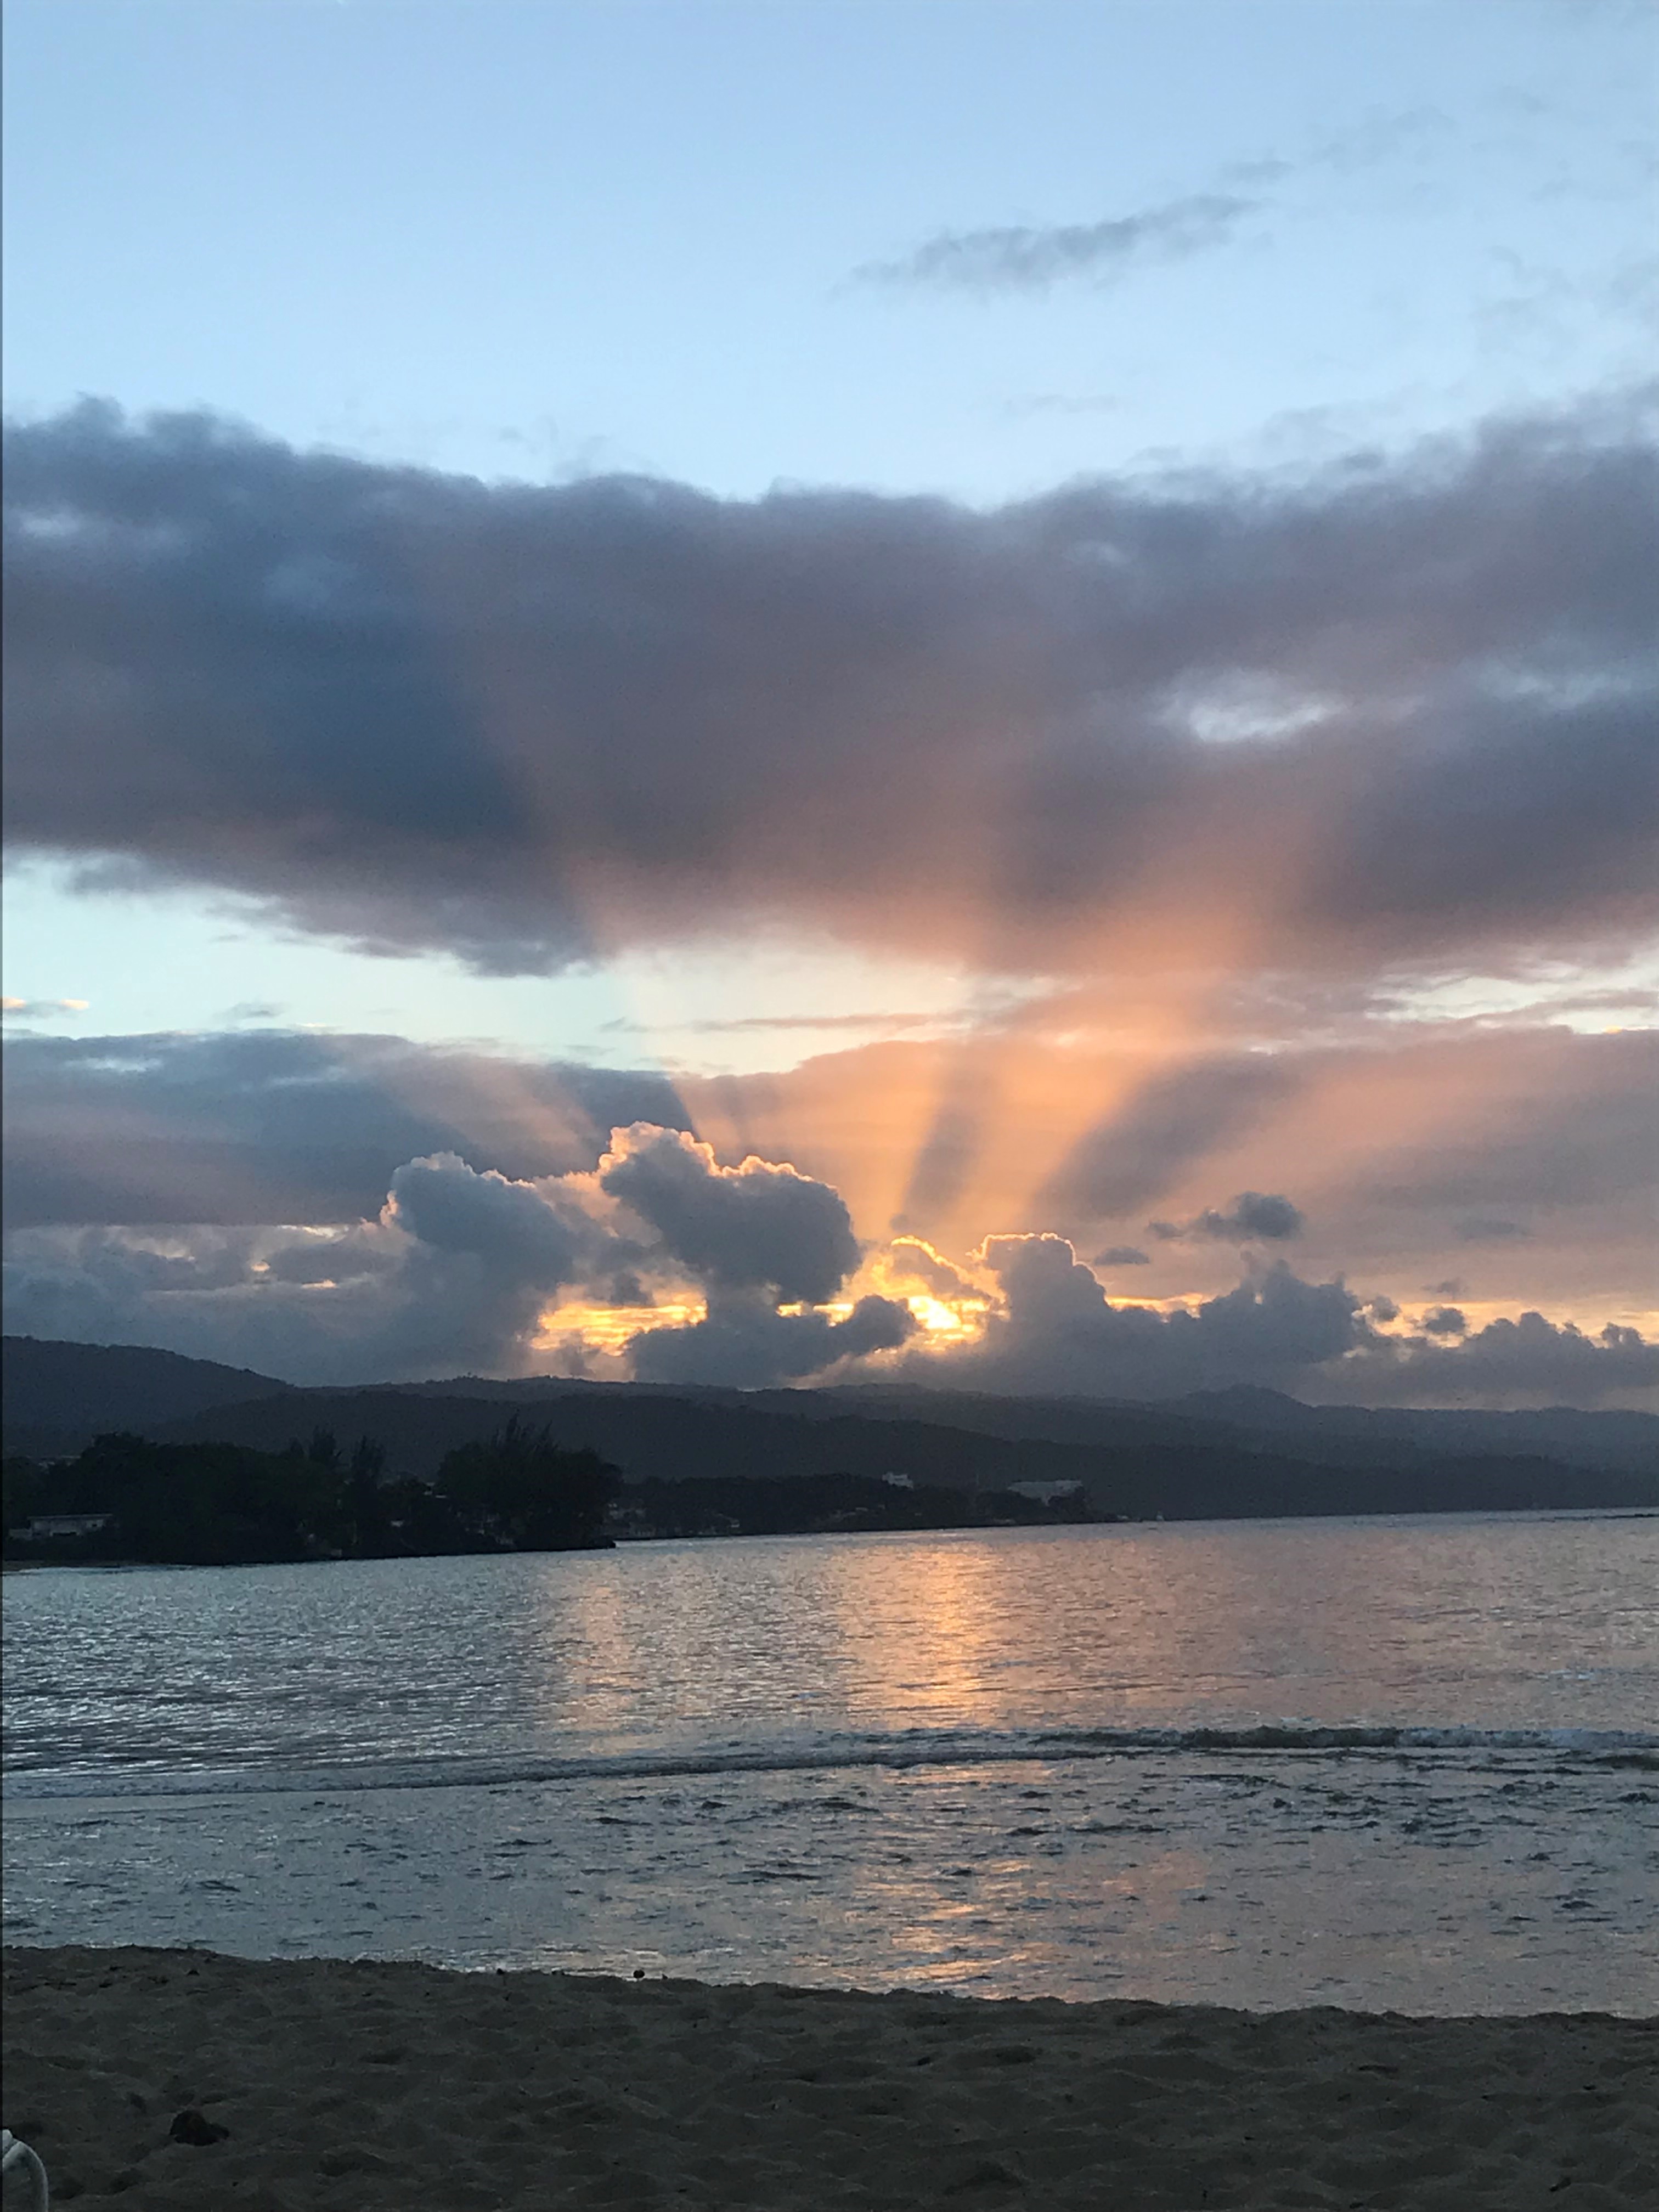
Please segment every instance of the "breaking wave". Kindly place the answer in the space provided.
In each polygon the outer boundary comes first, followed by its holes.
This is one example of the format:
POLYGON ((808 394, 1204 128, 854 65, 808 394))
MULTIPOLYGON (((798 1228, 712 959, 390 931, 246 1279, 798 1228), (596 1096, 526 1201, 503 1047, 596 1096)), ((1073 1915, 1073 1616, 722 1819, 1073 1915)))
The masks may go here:
POLYGON ((1567 1728, 1531 1729, 1376 1723, 1333 1724, 1286 1721, 1226 1726, 1107 1728, 988 1732, 925 1730, 637 1750, 596 1750, 550 1758, 441 1754, 368 1762, 356 1758, 291 1766, 263 1762, 189 1770, 144 1761, 82 1771, 61 1760, 33 1767, 20 1759, 9 1768, 6 1791, 15 1801, 470 1788, 489 1789, 599 1782, 700 1780, 725 1775, 938 1768, 1185 1757, 1285 1756, 1298 1759, 1395 1759, 1465 1767, 1621 1768, 1659 1771, 1659 1734, 1567 1728))

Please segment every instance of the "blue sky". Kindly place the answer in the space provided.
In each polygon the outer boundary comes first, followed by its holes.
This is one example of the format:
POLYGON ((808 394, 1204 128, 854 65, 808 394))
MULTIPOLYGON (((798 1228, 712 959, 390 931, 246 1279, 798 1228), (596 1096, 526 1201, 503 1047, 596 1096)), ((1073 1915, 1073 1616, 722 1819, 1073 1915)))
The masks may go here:
MULTIPOLYGON (((1659 17, 1618 0, 1115 0, 1115 4, 567 4, 14 0, 6 15, 3 366, 20 571, 3 988, 51 1132, 78 1125, 79 1039, 151 1036, 145 1083, 299 1082, 324 1040, 394 1039, 474 1085, 453 1143, 488 1171, 507 1068, 668 1070, 722 1158, 762 1143, 843 1189, 863 1238, 911 1220, 962 1250, 1005 1231, 1136 1249, 1145 1223, 1096 1228, 1089 1207, 1147 1182, 1146 1118, 1186 1068, 1161 1219, 1200 1221, 1302 1172, 1309 1266, 1366 1268, 1387 1300, 1457 1279, 1472 1322, 1530 1303, 1622 1328, 1659 1305, 1632 1199, 1580 1154, 1639 1158, 1636 1046, 1653 1021, 1651 886, 1638 862, 1651 678, 1639 594, 1655 335, 1659 17), (1361 1146, 1350 1089, 1368 1053, 1413 1070, 1361 1146), (1478 1206, 1433 1161, 1513 1157, 1478 1206), (1277 1102, 1259 1128, 1212 1097, 1237 1054, 1237 1095, 1277 1102)), ((200 1184, 179 1166, 110 1220, 294 1221, 360 1190, 349 1177, 200 1184)), ((1126 1264, 1149 1302, 1220 1292, 1237 1259, 1195 1232, 1126 1264)), ((514 1123, 514 1173, 578 1169, 514 1123)), ((225 1343, 199 1316, 167 1341, 225 1343)))
POLYGON ((51 410, 85 391, 140 409, 210 404, 282 437, 495 476, 635 469, 747 496, 782 478, 1003 500, 1155 453, 1187 464, 1402 437, 1644 370, 1638 264, 1648 255, 1654 31, 1643 9, 1534 5, 1274 3, 629 6, 18 3, 8 11, 5 382, 12 410, 51 410), (1215 192, 1250 203, 1224 241, 1182 258, 990 298, 857 280, 942 231, 1100 222, 1215 192))

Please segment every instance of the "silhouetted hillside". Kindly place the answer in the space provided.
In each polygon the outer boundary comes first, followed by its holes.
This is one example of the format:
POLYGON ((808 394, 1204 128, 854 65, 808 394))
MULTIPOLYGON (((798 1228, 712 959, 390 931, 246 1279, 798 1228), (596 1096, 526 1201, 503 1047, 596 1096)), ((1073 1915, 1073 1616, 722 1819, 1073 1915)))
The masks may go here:
POLYGON ((1395 1465, 1416 1455, 1547 1457, 1584 1468, 1644 1474, 1659 1473, 1659 1414, 1625 1411, 1588 1412, 1569 1407, 1512 1412, 1310 1406, 1276 1391, 1248 1385, 1157 1402, 1018 1397, 899 1386, 854 1384, 806 1395, 844 1407, 938 1420, 994 1434, 1048 1437, 1055 1441, 1101 1445, 1187 1441, 1267 1449, 1321 1463, 1395 1465))
MULTIPOLYGON (((620 1468, 628 1483, 903 1473, 925 1486, 1003 1491, 1018 1483, 1078 1482, 1094 1513, 1172 1517, 1659 1506, 1659 1474, 1587 1470, 1529 1455, 1402 1455, 1395 1464, 1334 1465, 1256 1443, 1136 1440, 1100 1447, 999 1436, 921 1420, 826 1412, 821 1401, 799 1410, 779 1403, 693 1397, 614 1386, 590 1386, 578 1390, 547 1391, 521 1401, 558 1445, 593 1449, 620 1468)), ((441 1395, 428 1390, 307 1392, 201 1413, 157 1432, 173 1441, 227 1440, 279 1451, 301 1426, 324 1425, 344 1440, 367 1434, 384 1446, 390 1466, 410 1474, 430 1474, 448 1450, 488 1433, 501 1419, 505 1395, 441 1395)))
POLYGON ((273 1454, 323 1428, 348 1448, 363 1436, 380 1443, 394 1474, 430 1477, 448 1452, 490 1435, 511 1409, 523 1409, 558 1447, 595 1450, 633 1483, 908 1475, 917 1484, 972 1492, 1005 1492, 1013 1484, 1077 1483, 1093 1513, 1182 1517, 1543 1508, 1659 1507, 1659 1419, 1630 1413, 1463 1414, 1308 1407, 1270 1392, 1222 1393, 1169 1407, 1072 1400, 1029 1400, 887 1386, 757 1393, 532 1379, 508 1383, 463 1376, 447 1382, 333 1390, 292 1389, 269 1377, 138 1348, 57 1345, 7 1339, 8 1421, 7 1449, 29 1451, 41 1432, 85 1442, 93 1432, 121 1429, 175 1443, 227 1443, 273 1454))
POLYGON ((1276 1443, 1310 1445, 1328 1458, 1334 1447, 1378 1454, 1407 1445, 1437 1453, 1476 1451, 1540 1455, 1585 1468, 1622 1468, 1638 1473, 1659 1469, 1659 1414, 1623 1410, 1589 1412, 1565 1406, 1525 1411, 1311 1406, 1282 1394, 1251 1385, 1196 1394, 1158 1409, 1272 1437, 1276 1443))
POLYGON ((117 1431, 140 1431, 219 1406, 242 1403, 256 1396, 286 1392, 291 1386, 260 1373, 143 1346, 94 1345, 7 1335, 1 1348, 5 1449, 31 1455, 73 1455, 99 1433, 117 1431))

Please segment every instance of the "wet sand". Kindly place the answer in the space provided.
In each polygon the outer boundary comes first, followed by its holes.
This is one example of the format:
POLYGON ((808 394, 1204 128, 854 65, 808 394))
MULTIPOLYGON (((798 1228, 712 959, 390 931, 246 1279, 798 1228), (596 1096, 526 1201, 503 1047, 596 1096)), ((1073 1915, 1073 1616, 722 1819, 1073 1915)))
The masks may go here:
POLYGON ((1419 2020, 1323 2009, 1273 2014, 1118 2002, 1002 2002, 520 1973, 459 1974, 412 1964, 311 1960, 253 1962, 199 1951, 9 1950, 5 1963, 3 2120, 46 2160, 57 2202, 146 2212, 246 2206, 262 2212, 495 2212, 597 2207, 880 2208, 1060 2208, 1068 2212, 1226 2212, 1226 2208, 1410 2208, 1410 2212, 1659 2207, 1659 2022, 1591 2014, 1419 2020), (207 2143, 173 2141, 172 2124, 186 2109, 227 2132, 207 2143))

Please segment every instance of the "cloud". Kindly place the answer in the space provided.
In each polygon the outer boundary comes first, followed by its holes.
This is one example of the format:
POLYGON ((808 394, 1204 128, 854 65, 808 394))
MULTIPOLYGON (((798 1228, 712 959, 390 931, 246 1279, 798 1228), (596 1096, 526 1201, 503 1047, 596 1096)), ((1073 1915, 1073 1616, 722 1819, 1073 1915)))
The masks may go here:
MULTIPOLYGON (((410 1161, 448 1152, 525 1183, 596 1171, 614 1129, 641 1121, 696 1135, 723 1162, 784 1162, 835 1192, 866 1245, 885 1232, 945 1097, 974 1121, 945 1178, 935 1152, 930 1201, 898 1256, 967 1253, 991 1230, 1055 1230, 1086 1254, 1141 1249, 1157 1261, 1160 1291, 1207 1296, 1233 1279, 1232 1247, 1203 1237, 1155 1243, 1076 1222, 1042 1195, 1050 1162, 1093 1117, 1089 1102, 1149 1087, 1137 1042, 1126 1063, 1114 1013, 1097 1042, 1073 1035, 1058 1042, 1022 1024, 964 1052, 939 1043, 874 1044, 815 1058, 785 1073, 667 1081, 657 1073, 587 1068, 378 1037, 277 1031, 96 1038, 43 1032, 9 1038, 4 1059, 4 1217, 12 1238, 34 1229, 269 1230, 377 1220, 395 1171, 410 1161)), ((1411 1309, 1477 1300, 1482 1311, 1577 1312, 1583 1322, 1635 1318, 1652 1304, 1652 1101, 1659 1093, 1659 1032, 1609 1035, 1390 1021, 1335 1042, 1272 1054, 1290 1071, 1282 1090, 1175 1169, 1163 1196, 1173 1225, 1224 1207, 1218 1193, 1290 1191, 1310 1218, 1294 1245, 1299 1273, 1346 1277, 1411 1309), (1464 1242, 1460 1182, 1504 1218, 1529 1221, 1532 1236, 1464 1242)), ((858 1289, 898 1282, 883 1257, 858 1289)), ((965 1294, 944 1275, 924 1287, 949 1302, 965 1294)), ((816 1200, 844 1258, 835 1210, 816 1200)))
POLYGON ((1225 1212, 1206 1208, 1194 1218, 1188 1233, 1220 1241, 1236 1242, 1256 1239, 1283 1241, 1298 1237, 1305 1224, 1304 1214, 1286 1196, 1248 1191, 1237 1194, 1225 1212))
POLYGON ((8 1139, 3 1158, 5 1218, 13 1230, 40 1224, 328 1224, 377 1214, 395 1170, 414 1158, 446 1152, 488 1159, 511 1177, 531 1180, 594 1167, 613 1127, 639 1121, 687 1128, 690 1112, 670 1081, 656 1073, 526 1061, 411 1043, 394 1037, 258 1030, 202 1036, 165 1034, 112 1038, 20 1037, 9 1042, 3 1065, 8 1139))
POLYGON ((637 1335, 631 1346, 633 1374, 641 1381, 754 1388, 810 1376, 825 1377, 837 1368, 880 1352, 896 1350, 915 1334, 916 1325, 908 1306, 873 1294, 860 1299, 842 1320, 819 1312, 781 1313, 755 1297, 711 1300, 707 1319, 681 1328, 655 1330, 637 1335))
POLYGON ((1248 1191, 1237 1194, 1225 1212, 1206 1207, 1186 1222, 1152 1221, 1146 1225, 1152 1234, 1166 1243, 1196 1238, 1219 1242, 1284 1241, 1298 1237, 1306 1224, 1304 1216, 1291 1200, 1283 1195, 1248 1191))
POLYGON ((473 1254, 489 1262, 494 1276, 518 1280, 542 1292, 550 1292, 577 1279, 580 1259, 600 1240, 586 1216, 558 1207, 548 1187, 514 1181, 493 1170, 480 1173, 453 1152, 411 1161, 398 1169, 392 1178, 384 1217, 432 1251, 473 1254))
POLYGON ((35 1334, 155 1343, 313 1382, 589 1368, 582 1315, 618 1304, 684 1309, 700 1285, 703 1317, 635 1331, 607 1369, 649 1381, 748 1386, 843 1374, 873 1358, 915 1382, 999 1391, 1152 1400, 1248 1382, 1322 1401, 1403 1404, 1631 1403, 1659 1389, 1659 1347, 1617 1323, 1592 1334, 1530 1310, 1468 1332, 1463 1316, 1437 1308, 1413 1331, 1389 1331, 1394 1302, 1297 1274, 1282 1261, 1249 1265, 1233 1288, 1164 1309, 1113 1304, 1067 1240, 1050 1233, 993 1236, 975 1257, 995 1290, 988 1294, 911 1239, 891 1270, 931 1282, 940 1297, 970 1290, 981 1330, 944 1343, 926 1340, 902 1300, 870 1292, 835 1306, 795 1304, 793 1291, 837 1290, 857 1261, 839 1194, 784 1164, 751 1159, 729 1170, 682 1133, 639 1126, 616 1132, 599 1168, 526 1182, 441 1153, 402 1164, 376 1216, 329 1226, 58 1226, 16 1231, 7 1260, 8 1325, 35 1334))
POLYGON ((1461 1337, 1467 1334, 1468 1323, 1464 1313, 1455 1307, 1439 1305, 1425 1312, 1421 1318, 1420 1327, 1423 1332, 1432 1337, 1443 1339, 1461 1337))
POLYGON ((1210 192, 1175 199, 1127 216, 1085 223, 1000 227, 939 233, 896 260, 867 264, 856 272, 855 282, 886 287, 963 289, 982 294, 1043 290, 1060 280, 1083 278, 1099 285, 1118 281, 1133 267, 1182 258, 1226 242, 1258 203, 1235 194, 1210 192))
POLYGON ((541 972, 631 945, 773 926, 1018 972, 1099 972, 1110 957, 1354 975, 1446 968, 1474 948, 1605 944, 1655 915, 1651 574, 1659 532, 1654 450, 1631 407, 1492 425, 1471 439, 1317 477, 1101 481, 985 513, 934 500, 788 490, 738 502, 646 477, 503 487, 306 453, 195 415, 137 422, 94 404, 6 432, 9 842, 66 858, 96 881, 187 882, 264 900, 290 925, 381 950, 443 949, 488 972, 541 972), (1212 742, 1215 714, 1272 680, 1273 718, 1241 741, 1212 742))
POLYGON ((724 1291, 768 1290, 775 1302, 821 1304, 831 1299, 859 1264, 860 1253, 846 1205, 837 1192, 789 1167, 749 1157, 735 1168, 720 1167, 710 1147, 682 1133, 640 1125, 614 1133, 611 1152, 600 1163, 597 1179, 606 1194, 622 1201, 653 1230, 668 1253, 706 1283, 724 1291))
POLYGON ((1230 162, 1219 173, 1212 188, 1091 223, 1020 225, 941 231, 898 258, 866 264, 854 272, 854 283, 891 288, 963 289, 982 294, 1045 290, 1059 281, 1084 280, 1102 287, 1115 283, 1135 269, 1186 258, 1229 243, 1245 218, 1267 205, 1258 188, 1281 185, 1302 171, 1351 173, 1411 149, 1419 153, 1449 126, 1438 110, 1421 108, 1371 114, 1358 125, 1324 137, 1296 160, 1269 155, 1230 162), (1253 187, 1247 198, 1235 188, 1253 187))
POLYGON ((1455 1233, 1461 1242, 1474 1243, 1505 1242, 1529 1237, 1532 1232, 1527 1225, 1512 1220, 1492 1216, 1478 1215, 1467 1217, 1455 1224, 1455 1233))
POLYGON ((446 1151, 400 1164, 374 1218, 312 1228, 287 1225, 36 1228, 11 1237, 7 1280, 9 1326, 38 1334, 159 1343, 199 1354, 234 1346, 245 1362, 305 1380, 359 1380, 457 1371, 520 1372, 535 1362, 543 1322, 562 1292, 578 1291, 588 1303, 651 1304, 658 1290, 697 1285, 707 1293, 707 1322, 635 1339, 641 1373, 702 1371, 785 1380, 897 1346, 913 1326, 908 1309, 878 1297, 858 1300, 846 1316, 777 1311, 779 1305, 831 1299, 861 1258, 840 1194, 786 1164, 749 1159, 729 1170, 683 1132, 641 1122, 614 1130, 599 1164, 534 1179, 516 1178, 446 1151))
POLYGON ((914 1237, 896 1237, 888 1248, 889 1271, 901 1280, 918 1280, 939 1297, 950 1299, 974 1295, 975 1286, 929 1244, 914 1237))
POLYGON ((1156 1400, 1243 1382, 1278 1388, 1317 1402, 1478 1405, 1634 1403, 1659 1388, 1659 1348, 1634 1329, 1609 1325, 1595 1336, 1531 1312, 1492 1323, 1452 1346, 1424 1334, 1388 1335, 1368 1318, 1365 1303, 1340 1279, 1308 1282, 1281 1261, 1249 1268, 1238 1285, 1210 1299, 1167 1310, 1113 1304, 1066 1240, 1048 1234, 988 1239, 982 1256, 999 1284, 1002 1301, 980 1342, 955 1350, 909 1353, 901 1371, 908 1378, 1002 1391, 1156 1400))
POLYGON ((7 1020, 19 1019, 33 1021, 78 1015, 88 1011, 89 1002, 80 999, 32 1000, 6 995, 0 1002, 0 1012, 7 1020))
POLYGON ((1609 1323, 1595 1334, 1527 1310, 1516 1318, 1500 1317, 1452 1345, 1421 1336, 1386 1342, 1317 1385, 1310 1395, 1353 1403, 1508 1407, 1650 1403, 1659 1383, 1659 1346, 1631 1328, 1609 1323))
MULTIPOLYGON (((1352 1353, 1370 1334, 1358 1298, 1338 1282, 1307 1284, 1281 1264, 1250 1272, 1237 1287, 1187 1310, 1111 1305, 1091 1271, 1079 1264, 1067 1239, 1045 1235, 992 1237, 983 1247, 984 1263, 998 1282, 1003 1301, 981 1342, 951 1358, 955 1380, 992 1389, 1156 1399, 1243 1381, 1284 1387, 1352 1353)), ((921 1362, 913 1354, 907 1372, 919 1374, 921 1362)))
POLYGON ((1093 1267, 1115 1267, 1150 1265, 1149 1255, 1137 1248, 1129 1246, 1112 1246, 1097 1255, 1090 1264, 1093 1267))

